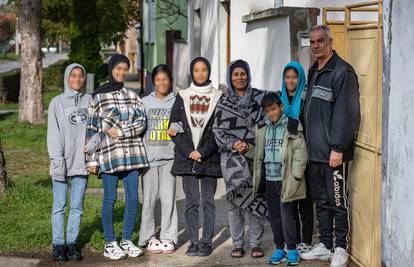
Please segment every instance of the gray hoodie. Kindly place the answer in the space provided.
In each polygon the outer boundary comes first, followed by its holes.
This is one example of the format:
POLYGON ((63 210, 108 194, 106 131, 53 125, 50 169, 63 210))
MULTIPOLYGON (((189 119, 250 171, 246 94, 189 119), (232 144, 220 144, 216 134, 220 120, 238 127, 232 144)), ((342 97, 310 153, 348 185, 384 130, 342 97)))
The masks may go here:
POLYGON ((75 92, 69 87, 68 80, 71 71, 77 67, 81 68, 86 75, 85 69, 79 64, 73 63, 66 68, 64 76, 64 93, 53 98, 49 106, 48 114, 47 146, 50 159, 50 174, 53 180, 64 181, 67 176, 84 175, 88 174, 86 169, 85 160, 85 156, 81 149, 85 143, 85 136, 89 101, 90 103, 91 96, 82 92, 75 92))
POLYGON ((163 99, 156 98, 156 93, 154 92, 142 99, 147 117, 147 128, 144 139, 145 148, 150 165, 152 167, 160 165, 163 161, 172 160, 174 159, 174 145, 170 137, 167 133, 171 109, 175 100, 175 96, 171 93, 163 99))

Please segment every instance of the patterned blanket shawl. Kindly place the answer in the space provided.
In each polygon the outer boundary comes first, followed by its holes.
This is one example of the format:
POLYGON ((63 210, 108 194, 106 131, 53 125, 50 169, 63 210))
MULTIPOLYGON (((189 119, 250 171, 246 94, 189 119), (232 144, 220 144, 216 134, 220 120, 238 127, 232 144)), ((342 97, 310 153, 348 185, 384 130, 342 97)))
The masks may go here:
POLYGON ((255 141, 255 124, 263 119, 263 112, 260 105, 261 100, 265 92, 260 90, 249 87, 244 96, 240 97, 236 96, 233 92, 226 92, 217 105, 215 113, 215 119, 213 127, 217 143, 220 148, 221 162, 221 167, 226 188, 226 199, 231 208, 240 208, 242 212, 252 215, 252 218, 260 221, 264 221, 267 214, 267 205, 264 199, 253 194, 252 171, 252 162, 236 151, 231 147, 236 140, 240 140, 253 145, 255 141))

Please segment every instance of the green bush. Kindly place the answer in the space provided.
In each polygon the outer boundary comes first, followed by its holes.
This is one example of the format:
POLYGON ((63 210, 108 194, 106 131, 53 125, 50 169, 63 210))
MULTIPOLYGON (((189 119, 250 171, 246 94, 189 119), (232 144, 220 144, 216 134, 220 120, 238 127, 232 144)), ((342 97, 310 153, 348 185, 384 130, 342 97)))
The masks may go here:
POLYGON ((67 60, 61 60, 43 69, 43 91, 45 92, 52 91, 60 89, 62 89, 64 85, 64 72, 68 62, 67 60))
POLYGON ((20 85, 20 71, 19 69, 15 69, 8 72, 2 73, 0 73, 0 104, 5 104, 9 102, 18 102, 20 85))

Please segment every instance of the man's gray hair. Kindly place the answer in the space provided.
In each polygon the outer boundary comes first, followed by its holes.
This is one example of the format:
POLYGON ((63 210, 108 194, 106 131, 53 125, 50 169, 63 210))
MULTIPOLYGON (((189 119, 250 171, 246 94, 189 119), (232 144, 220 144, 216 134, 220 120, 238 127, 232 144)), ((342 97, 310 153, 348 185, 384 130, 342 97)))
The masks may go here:
POLYGON ((311 28, 310 33, 321 30, 325 32, 326 38, 326 39, 331 40, 332 38, 332 36, 331 31, 329 27, 325 25, 316 25, 311 28))

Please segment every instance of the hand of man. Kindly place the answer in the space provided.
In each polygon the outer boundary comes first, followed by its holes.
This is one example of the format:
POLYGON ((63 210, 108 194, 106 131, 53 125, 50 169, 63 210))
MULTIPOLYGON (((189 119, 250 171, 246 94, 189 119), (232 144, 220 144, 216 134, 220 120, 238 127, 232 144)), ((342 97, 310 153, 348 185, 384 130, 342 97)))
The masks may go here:
POLYGON ((111 128, 108 132, 107 130, 108 135, 113 139, 118 139, 119 137, 117 130, 115 128, 111 128))
POLYGON ((189 156, 190 159, 191 157, 191 159, 196 161, 201 162, 201 154, 196 150, 192 152, 191 152, 189 156))
POLYGON ((88 172, 92 174, 97 174, 98 172, 98 167, 96 166, 91 166, 87 168, 88 172))
POLYGON ((337 152, 332 150, 330 156, 329 165, 331 168, 335 168, 341 165, 343 160, 343 153, 341 152, 337 152))

